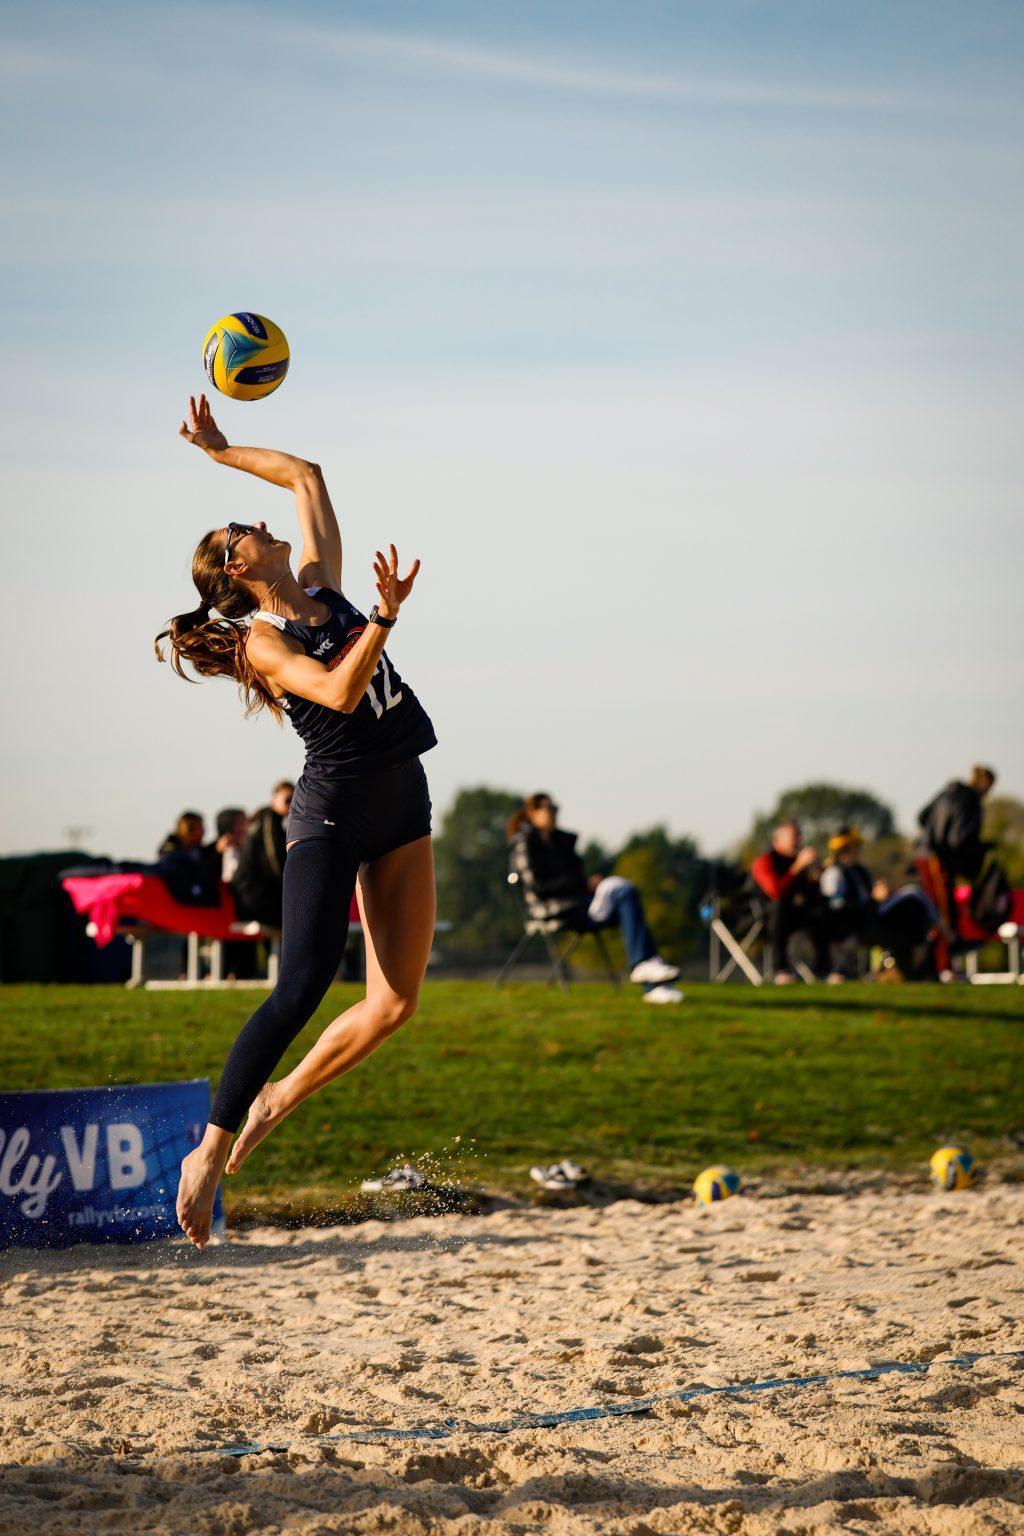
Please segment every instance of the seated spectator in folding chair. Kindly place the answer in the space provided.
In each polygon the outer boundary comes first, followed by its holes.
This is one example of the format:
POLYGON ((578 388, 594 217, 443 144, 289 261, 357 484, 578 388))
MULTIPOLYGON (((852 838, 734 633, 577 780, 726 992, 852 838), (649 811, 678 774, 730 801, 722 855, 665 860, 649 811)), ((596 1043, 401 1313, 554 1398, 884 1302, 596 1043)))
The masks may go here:
POLYGON ((839 962, 828 979, 842 981, 858 975, 858 950, 879 947, 890 959, 880 973, 889 980, 934 978, 934 941, 938 928, 938 913, 919 885, 911 882, 893 893, 886 879, 875 879, 857 857, 863 839, 855 828, 844 828, 829 841, 830 856, 821 874, 820 890, 829 907, 830 938, 839 962))
POLYGON ((866 943, 880 947, 890 957, 891 963, 883 966, 880 978, 894 980, 922 980, 935 978, 935 940, 939 930, 939 918, 936 909, 918 884, 908 884, 891 894, 887 881, 879 880, 875 887, 877 907, 873 926, 865 936, 866 943))
POLYGON ((679 970, 661 958, 646 920, 641 897, 634 884, 620 877, 595 875, 588 878, 576 849, 577 835, 557 828, 558 808, 545 792, 529 796, 508 823, 511 867, 529 893, 536 915, 557 920, 560 928, 568 932, 584 932, 613 927, 620 928, 626 949, 630 981, 645 986, 645 1001, 652 1003, 674 1003, 682 1000, 682 993, 667 984, 678 978, 679 970))
POLYGON ((972 882, 978 877, 990 845, 981 838, 984 799, 996 781, 995 771, 986 766, 975 766, 967 783, 953 780, 919 813, 918 820, 921 832, 915 863, 923 890, 939 914, 941 931, 936 943, 936 960, 940 979, 952 980, 952 958, 957 932, 957 910, 954 892, 957 878, 972 882))
POLYGON ((889 889, 881 882, 876 882, 871 873, 857 858, 864 841, 856 828, 844 827, 829 840, 829 856, 821 872, 819 890, 826 905, 828 936, 832 951, 833 964, 827 980, 833 984, 859 976, 859 950, 869 942, 877 920, 878 902, 889 889))
POLYGON ((822 979, 830 970, 828 946, 827 918, 823 905, 816 872, 817 855, 813 847, 803 846, 802 831, 797 821, 787 821, 775 828, 771 848, 756 858, 751 869, 752 878, 769 901, 767 924, 775 984, 788 984, 796 980, 789 960, 789 942, 796 934, 807 933, 813 946, 813 975, 822 979))

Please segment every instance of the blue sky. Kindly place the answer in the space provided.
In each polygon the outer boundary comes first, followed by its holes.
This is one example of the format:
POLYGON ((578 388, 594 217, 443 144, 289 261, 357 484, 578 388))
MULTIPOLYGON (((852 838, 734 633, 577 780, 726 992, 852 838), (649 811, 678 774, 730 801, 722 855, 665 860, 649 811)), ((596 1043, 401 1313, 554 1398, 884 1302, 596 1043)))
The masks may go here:
POLYGON ((429 764, 437 807, 465 782, 552 789, 571 824, 607 839, 659 819, 721 847, 786 785, 821 776, 874 787, 908 820, 937 784, 979 758, 995 760, 1008 792, 1024 793, 1016 675, 1024 229, 1020 200, 1024 13, 1014 4, 438 4, 420 3, 6 7, 2 23, 3 476, 8 558, 0 574, 7 644, 4 850, 62 845, 66 826, 88 826, 94 848, 145 857, 182 805, 258 804, 275 778, 302 766, 297 744, 269 721, 244 723, 227 684, 188 689, 151 660, 151 635, 190 604, 189 552, 200 533, 235 516, 290 528, 288 498, 212 466, 174 438, 183 396, 201 385, 200 340, 219 313, 252 307, 281 323, 294 348, 291 376, 271 401, 220 409, 229 437, 289 448, 321 461, 343 517, 350 596, 370 601, 369 554, 389 536, 425 566, 392 652, 434 716, 442 744, 429 764))

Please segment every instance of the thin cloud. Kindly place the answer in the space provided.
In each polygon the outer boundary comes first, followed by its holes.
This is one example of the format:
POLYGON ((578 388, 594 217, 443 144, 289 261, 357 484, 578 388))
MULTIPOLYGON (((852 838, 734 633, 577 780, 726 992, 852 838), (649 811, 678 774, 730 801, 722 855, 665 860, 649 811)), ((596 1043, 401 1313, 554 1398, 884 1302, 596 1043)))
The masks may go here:
MULTIPOLYGON (((610 100, 772 111, 798 110, 898 114, 951 111, 958 116, 988 116, 1001 105, 996 97, 985 102, 896 84, 890 89, 870 89, 853 83, 815 84, 790 76, 685 74, 611 68, 418 33, 308 22, 293 16, 285 27, 272 15, 256 19, 245 13, 249 39, 259 35, 280 58, 292 52, 308 63, 309 57, 360 60, 392 71, 409 71, 610 100)), ((116 52, 129 38, 107 37, 102 55, 90 50, 86 72, 81 48, 36 39, 10 39, 0 59, 0 79, 7 88, 25 87, 48 75, 87 76, 93 89, 102 77, 124 84, 124 67, 116 52)), ((132 58, 132 79, 165 77, 174 54, 175 38, 169 38, 163 51, 150 50, 145 58, 132 58)), ((191 13, 206 26, 239 14, 231 4, 205 11, 183 11, 184 24, 191 13)))
POLYGON ((762 80, 634 73, 589 66, 575 66, 509 51, 479 47, 460 42, 442 42, 422 35, 351 28, 317 31, 321 41, 345 56, 371 58, 385 65, 407 67, 569 92, 642 100, 700 104, 782 108, 801 107, 868 110, 905 110, 911 103, 908 94, 871 92, 844 87, 812 88, 789 81, 768 83, 762 80))

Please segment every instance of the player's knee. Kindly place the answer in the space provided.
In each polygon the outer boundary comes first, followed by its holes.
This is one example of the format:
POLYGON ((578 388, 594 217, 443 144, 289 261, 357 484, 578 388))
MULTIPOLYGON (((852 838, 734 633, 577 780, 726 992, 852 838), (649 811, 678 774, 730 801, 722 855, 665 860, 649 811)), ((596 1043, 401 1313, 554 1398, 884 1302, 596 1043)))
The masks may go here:
POLYGON ((415 1014, 418 1004, 418 995, 405 996, 392 993, 388 998, 380 1000, 376 1006, 376 1020, 379 1031, 385 1035, 393 1033, 415 1014))
POLYGON ((320 976, 311 975, 298 978, 281 976, 272 994, 273 1002, 279 1013, 290 1021, 299 1020, 305 1023, 311 1019, 325 996, 330 984, 330 977, 325 981, 320 976))

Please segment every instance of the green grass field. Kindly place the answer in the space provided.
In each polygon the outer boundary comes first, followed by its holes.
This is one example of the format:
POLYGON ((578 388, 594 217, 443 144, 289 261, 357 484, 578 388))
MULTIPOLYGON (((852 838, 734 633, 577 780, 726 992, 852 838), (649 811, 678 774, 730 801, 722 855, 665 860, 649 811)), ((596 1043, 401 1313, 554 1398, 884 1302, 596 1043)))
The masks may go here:
MULTIPOLYGON (((264 1144, 228 1190, 228 1201, 309 1207, 342 1205, 368 1172, 384 1170, 397 1156, 433 1158, 437 1172, 506 1193, 526 1190, 530 1163, 573 1155, 598 1178, 653 1187, 679 1187, 711 1160, 765 1172, 838 1166, 920 1168, 941 1138, 964 1138, 981 1158, 1012 1160, 1024 1120, 1024 996, 1016 988, 860 987, 771 990, 693 986, 678 1009, 646 1009, 636 993, 579 985, 567 998, 531 984, 500 991, 485 983, 432 982, 425 988, 420 1015, 365 1065, 306 1104, 264 1144)), ((130 992, 120 988, 10 987, 0 991, 0 1083, 6 1089, 108 1084, 217 1074, 233 1037, 260 993, 130 992)), ((316 1016, 321 1026, 359 995, 356 988, 337 987, 316 1016)))

